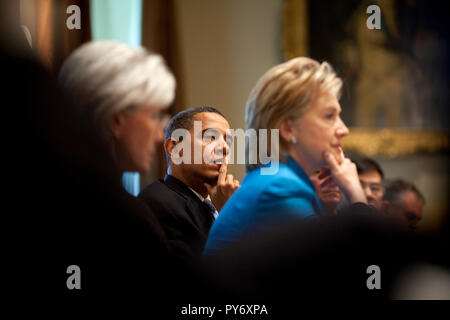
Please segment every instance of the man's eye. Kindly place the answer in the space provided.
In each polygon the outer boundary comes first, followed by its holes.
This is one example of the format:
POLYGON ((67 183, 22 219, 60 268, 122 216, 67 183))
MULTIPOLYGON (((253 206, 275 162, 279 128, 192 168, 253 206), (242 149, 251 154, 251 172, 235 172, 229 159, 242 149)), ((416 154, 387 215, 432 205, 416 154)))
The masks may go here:
POLYGON ((380 192, 381 192, 382 188, 379 186, 371 186, 371 191, 375 193, 380 192))

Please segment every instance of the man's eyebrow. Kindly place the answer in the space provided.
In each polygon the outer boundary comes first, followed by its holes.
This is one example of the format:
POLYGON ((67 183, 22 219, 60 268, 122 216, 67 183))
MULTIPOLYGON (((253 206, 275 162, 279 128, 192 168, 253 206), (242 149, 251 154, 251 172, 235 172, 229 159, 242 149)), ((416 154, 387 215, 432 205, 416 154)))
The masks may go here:
MULTIPOLYGON (((220 131, 220 130, 213 128, 207 128, 203 130, 202 131, 202 137, 206 131, 208 131, 214 134, 216 134, 220 136, 221 135, 223 134, 220 131)), ((228 139, 233 139, 233 135, 229 134, 225 134, 227 140, 228 139)))
POLYGON ((203 134, 207 131, 213 131, 215 133, 219 133, 220 135, 220 131, 218 129, 212 128, 207 128, 202 130, 202 134, 203 134))

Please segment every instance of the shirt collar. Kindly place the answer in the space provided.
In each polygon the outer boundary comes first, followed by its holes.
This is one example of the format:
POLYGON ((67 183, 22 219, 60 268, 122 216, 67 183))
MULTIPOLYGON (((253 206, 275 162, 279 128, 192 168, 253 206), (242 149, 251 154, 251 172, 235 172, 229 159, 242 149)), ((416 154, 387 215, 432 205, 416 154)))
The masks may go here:
POLYGON ((211 201, 209 193, 208 196, 205 198, 201 196, 203 195, 201 195, 196 191, 193 189, 189 187, 189 188, 202 202, 206 199, 210 200, 211 201))
MULTIPOLYGON (((208 200, 212 203, 209 193, 208 196, 205 198, 204 198, 197 192, 193 189, 189 187, 190 190, 195 194, 196 194, 199 199, 203 202, 206 200, 208 200)), ((219 214, 219 213, 216 208, 214 214, 213 212, 214 219, 218 219, 217 218, 219 214)))

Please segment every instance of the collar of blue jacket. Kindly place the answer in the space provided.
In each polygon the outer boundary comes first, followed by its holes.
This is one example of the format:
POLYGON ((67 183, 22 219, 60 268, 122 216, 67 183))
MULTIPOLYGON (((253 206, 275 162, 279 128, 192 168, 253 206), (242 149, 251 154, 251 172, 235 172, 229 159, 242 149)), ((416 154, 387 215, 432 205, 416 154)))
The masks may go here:
MULTIPOLYGON (((322 204, 315 190, 315 188, 310 178, 303 169, 292 157, 288 156, 284 162, 285 163, 279 162, 275 163, 272 161, 266 164, 261 166, 260 170, 257 171, 259 175, 265 175, 269 174, 267 172, 274 172, 273 171, 273 166, 277 172, 278 169, 284 166, 289 168, 307 187, 310 191, 309 192, 314 195, 312 201, 313 201, 317 211, 315 212, 318 214, 322 213, 322 204), (272 170, 268 171, 264 174, 261 172, 265 168, 272 168, 272 170)), ((245 184, 245 178, 243 182, 245 184)))
POLYGON ((294 159, 289 156, 286 161, 287 166, 288 166, 304 181, 314 190, 315 190, 314 186, 311 181, 309 177, 304 171, 301 167, 294 159))

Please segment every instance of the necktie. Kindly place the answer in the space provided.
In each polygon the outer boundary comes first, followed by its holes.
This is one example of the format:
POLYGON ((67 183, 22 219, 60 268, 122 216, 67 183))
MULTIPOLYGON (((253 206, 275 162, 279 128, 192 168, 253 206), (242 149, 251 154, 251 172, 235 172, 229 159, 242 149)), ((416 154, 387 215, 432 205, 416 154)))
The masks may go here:
POLYGON ((219 214, 217 210, 213 204, 209 199, 205 199, 203 202, 207 208, 208 210, 214 218, 215 219, 217 218, 218 214, 219 214))

